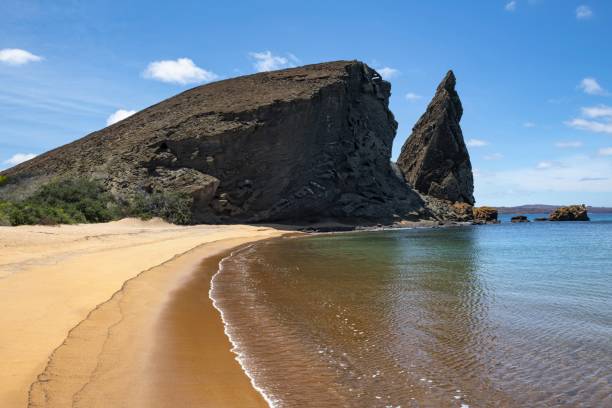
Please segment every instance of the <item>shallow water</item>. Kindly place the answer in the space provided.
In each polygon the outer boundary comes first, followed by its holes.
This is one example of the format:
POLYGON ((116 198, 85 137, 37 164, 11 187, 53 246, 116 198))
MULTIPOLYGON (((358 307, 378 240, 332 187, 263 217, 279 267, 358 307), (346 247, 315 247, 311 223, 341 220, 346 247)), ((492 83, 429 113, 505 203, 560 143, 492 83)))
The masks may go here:
POLYGON ((276 407, 435 407, 612 406, 612 222, 610 217, 595 217, 591 223, 539 223, 355 233, 275 240, 253 245, 222 261, 222 271, 215 276, 212 295, 224 315, 228 331, 249 374, 276 407))

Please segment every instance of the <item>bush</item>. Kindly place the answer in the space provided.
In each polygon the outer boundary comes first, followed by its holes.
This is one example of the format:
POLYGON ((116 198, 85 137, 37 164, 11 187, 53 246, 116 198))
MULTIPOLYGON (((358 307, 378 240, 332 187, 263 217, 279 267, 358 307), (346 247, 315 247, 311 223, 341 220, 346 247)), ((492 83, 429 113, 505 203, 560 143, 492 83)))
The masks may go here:
POLYGON ((143 193, 136 196, 128 203, 128 215, 145 219, 149 219, 153 217, 160 217, 169 222, 181 225, 189 224, 191 221, 191 208, 194 200, 187 194, 154 192, 149 194, 143 193))
POLYGON ((1 186, 7 183, 8 181, 8 177, 6 176, 0 175, 0 186, 1 186))
POLYGON ((113 210, 116 206, 114 198, 107 192, 102 184, 95 181, 82 179, 55 181, 43 186, 23 202, 43 220, 47 220, 51 223, 82 223, 106 222, 116 218, 119 214, 113 210))
POLYGON ((46 225, 97 222, 105 222, 117 218, 119 214, 118 208, 112 196, 105 192, 104 188, 99 182, 81 179, 63 180, 54 181, 41 187, 31 196, 23 200, 15 202, 4 201, 0 203, 0 222, 12 225, 25 225, 41 224, 46 225))
POLYGON ((0 201, 0 225, 26 225, 41 224, 46 225, 105 222, 128 216, 138 217, 144 219, 159 217, 176 224, 189 224, 191 220, 191 208, 193 201, 189 195, 176 193, 141 193, 129 200, 120 202, 108 192, 100 182, 83 179, 53 181, 41 187, 31 196, 23 200, 14 202, 0 201))
POLYGON ((9 203, 5 201, 0 201, 0 226, 10 226, 12 225, 11 216, 11 214, 10 216, 12 206, 11 203, 9 203))

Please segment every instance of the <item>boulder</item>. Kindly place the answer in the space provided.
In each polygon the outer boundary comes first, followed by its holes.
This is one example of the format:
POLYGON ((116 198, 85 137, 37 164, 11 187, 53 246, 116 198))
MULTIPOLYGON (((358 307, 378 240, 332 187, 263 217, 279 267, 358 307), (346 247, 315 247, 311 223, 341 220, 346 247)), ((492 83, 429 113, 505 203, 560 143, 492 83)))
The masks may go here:
POLYGON ((455 89, 456 79, 452 71, 449 71, 438 87, 434 97, 421 117, 413 128, 412 133, 403 146, 397 162, 404 175, 407 182, 410 186, 423 194, 452 202, 461 202, 474 205, 472 168, 468 152, 459 123, 463 112, 461 101, 455 89))
POLYGON ((551 213, 548 218, 551 221, 589 221, 589 219, 586 205, 572 205, 558 208, 551 213))
POLYGON ((423 198, 428 208, 437 220, 442 221, 469 222, 473 220, 473 207, 467 203, 457 202, 454 203, 447 200, 440 199, 430 196, 423 195, 423 198))
MULTIPOLYGON (((225 80, 193 88, 148 108, 115 124, 0 173, 11 180, 11 187, 0 187, 0 194, 23 193, 54 178, 71 177, 86 177, 100 180, 114 196, 125 197, 158 191, 187 193, 193 197, 192 222, 216 223, 286 221, 306 223, 333 220, 355 223, 390 223, 401 219, 414 220, 432 217, 421 197, 400 180, 390 163, 392 146, 397 124, 388 107, 391 86, 374 70, 359 61, 337 61, 272 72, 262 73, 225 80)), ((466 168, 453 166, 453 178, 466 168)), ((447 116, 458 117, 457 105, 451 113, 449 105, 447 116)), ((442 183, 440 189, 451 189, 451 184, 442 183)))
POLYGON ((486 223, 498 223, 498 212, 496 208, 483 206, 484 207, 473 207, 473 217, 475 222, 486 223))

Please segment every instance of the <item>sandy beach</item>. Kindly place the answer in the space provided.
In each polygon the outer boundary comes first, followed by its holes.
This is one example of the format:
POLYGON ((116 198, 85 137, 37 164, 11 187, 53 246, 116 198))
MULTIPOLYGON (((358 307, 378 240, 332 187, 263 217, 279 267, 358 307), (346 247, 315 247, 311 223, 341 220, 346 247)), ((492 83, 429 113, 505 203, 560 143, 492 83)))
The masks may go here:
POLYGON ((219 260, 231 249, 253 241, 280 236, 283 232, 272 228, 235 225, 178 227, 159 221, 123 220, 113 223, 51 227, 31 226, 0 228, 0 244, 3 256, 0 261, 0 406, 73 407, 266 406, 265 401, 251 385, 235 358, 218 312, 208 297, 208 286, 219 260))

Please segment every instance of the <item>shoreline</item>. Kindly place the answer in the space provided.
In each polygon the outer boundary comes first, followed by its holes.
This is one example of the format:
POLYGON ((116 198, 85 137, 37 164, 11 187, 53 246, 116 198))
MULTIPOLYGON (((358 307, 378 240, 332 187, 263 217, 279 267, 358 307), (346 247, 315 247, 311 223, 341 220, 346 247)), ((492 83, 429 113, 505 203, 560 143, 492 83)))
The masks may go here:
MULTIPOLYGON (((168 391, 176 389, 177 384, 169 384, 170 366, 160 356, 160 338, 165 309, 187 283, 200 273, 205 262, 212 259, 216 262, 209 278, 217 271, 218 257, 232 249, 250 242, 281 236, 288 233, 274 228, 241 225, 178 227, 157 220, 149 221, 124 220, 115 223, 52 227, 0 227, 0 244, 5 255, 0 264, 0 356, 7 365, 0 376, 0 406, 33 406, 165 406, 158 397, 163 385, 168 385, 168 391)), ((206 322, 199 327, 217 336, 213 356, 224 356, 222 364, 216 365, 217 378, 211 373, 208 377, 209 385, 231 377, 231 387, 217 386, 211 397, 233 402, 238 396, 250 406, 267 406, 235 359, 220 316, 205 290, 204 295, 209 304, 206 322)), ((173 403, 177 398, 176 394, 167 394, 173 403)), ((216 386, 205 387, 209 392, 216 386)))
POLYGON ((265 390, 258 385, 254 377, 244 362, 243 354, 239 349, 238 345, 231 335, 228 329, 228 323, 225 318, 223 310, 219 307, 218 303, 213 296, 215 278, 224 270, 222 265, 225 260, 232 257, 237 253, 251 247, 254 243, 250 243, 250 244, 237 247, 226 252, 219 260, 216 272, 211 276, 209 280, 208 297, 211 301, 213 306, 218 313, 223 327, 223 331, 230 345, 230 352, 234 354, 235 358, 244 374, 248 379, 253 389, 257 391, 265 402, 267 407, 271 408, 275 408, 275 403, 265 391, 265 390))
MULTIPOLYGON (((223 271, 223 262, 233 257, 237 254, 267 240, 262 240, 254 242, 234 248, 228 251, 220 258, 217 266, 217 270, 209 279, 209 285, 208 296, 211 301, 214 308, 219 314, 223 326, 223 330, 231 346, 230 350, 234 355, 244 374, 249 380, 251 385, 261 396, 266 403, 268 408, 272 408, 276 407, 276 402, 267 394, 265 390, 256 383, 256 379, 247 366, 244 361, 244 354, 241 350, 237 342, 233 339, 229 329, 229 325, 219 304, 218 300, 215 299, 213 295, 215 280, 223 271)), ((297 236, 287 235, 270 239, 290 238, 294 238, 297 236)), ((300 237, 311 236, 315 234, 309 235, 300 235, 300 237)))
MULTIPOLYGON (((155 311, 141 311, 140 322, 151 330, 154 319, 160 320, 162 315, 161 304, 170 304, 172 292, 187 287, 196 274, 207 275, 205 292, 215 316, 207 321, 208 326, 217 324, 226 344, 218 350, 225 349, 239 366, 240 374, 251 383, 244 395, 258 394, 243 406, 271 406, 275 405, 257 385, 242 363, 229 334, 221 311, 215 304, 211 294, 214 277, 219 272, 222 260, 253 242, 284 236, 377 231, 388 228, 360 228, 349 231, 312 231, 304 233, 283 225, 252 226, 238 225, 206 225, 183 227, 168 224, 160 220, 142 221, 127 219, 116 222, 53 227, 33 226, 0 228, 0 245, 10 253, 0 265, 0 294, 9 295, 0 300, 0 310, 7 311, 14 319, 0 318, 0 328, 6 328, 4 337, 0 333, 0 357, 9 363, 9 369, 0 375, 0 405, 17 406, 62 406, 82 399, 68 395, 78 382, 84 387, 94 388, 84 372, 94 372, 101 363, 83 363, 95 356, 99 359, 107 345, 96 343, 94 332, 106 342, 112 330, 117 330, 112 315, 119 316, 123 311, 112 310, 111 304, 131 305, 133 296, 124 296, 127 289, 139 281, 146 281, 159 270, 167 269, 165 275, 171 278, 153 296, 158 302, 155 311), (25 339, 6 334, 15 331, 15 326, 29 326, 30 333, 23 345, 19 342, 25 339), (31 322, 27 315, 41 313, 41 308, 48 308, 49 304, 66 303, 59 314, 54 310, 47 310, 31 322), (207 266, 209 272, 202 272, 200 265, 216 258, 214 267, 207 266), (5 287, 16 279, 23 286, 17 290, 5 287), (179 272, 172 270, 189 259, 191 263, 179 272), (57 293, 47 291, 48 284, 61 288, 57 293), (27 300, 33 285, 36 292, 35 300, 27 300), (87 352, 72 352, 77 349, 94 347, 87 352), (10 244, 6 235, 19 238, 10 244), (82 340, 78 347, 73 342, 75 336, 82 340), (74 374, 75 366, 82 371, 81 376, 74 374), (20 307, 27 309, 24 317, 20 315, 20 307), (63 361, 69 362, 62 373, 63 361), (52 403, 55 394, 59 404, 52 403), (261 405, 257 398, 268 403, 261 405), (22 361, 24 354, 30 361, 22 361), (21 301, 11 305, 19 297, 21 301), (108 271, 114 271, 109 278, 108 271)), ((128 406, 153 406, 161 400, 143 402, 146 382, 152 378, 141 371, 142 380, 138 386, 141 400, 132 400, 128 406)), ((142 344, 146 351, 134 351, 141 359, 132 363, 141 369, 143 356, 154 352, 155 341, 151 340, 142 344)), ((404 228, 431 228, 433 223, 415 223, 404 228)), ((81 400, 92 402, 83 406, 102 406, 88 400, 89 396, 81 400)), ((123 393, 108 388, 105 395, 123 393)), ((163 381, 157 380, 157 390, 163 389, 163 381)), ((143 332, 134 326, 130 329, 134 333, 143 332)), ((129 373, 130 369, 125 363, 121 369, 129 373)), ((121 397, 113 406, 123 406, 121 397)), ((155 332, 149 331, 150 338, 157 338, 155 332)), ((109 385, 100 380, 101 389, 109 385)))

